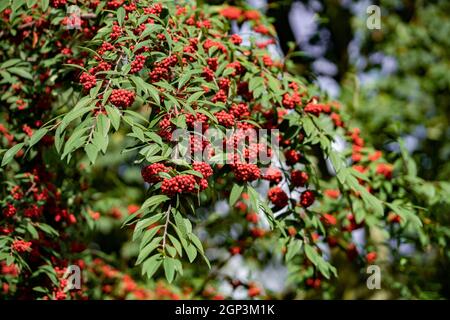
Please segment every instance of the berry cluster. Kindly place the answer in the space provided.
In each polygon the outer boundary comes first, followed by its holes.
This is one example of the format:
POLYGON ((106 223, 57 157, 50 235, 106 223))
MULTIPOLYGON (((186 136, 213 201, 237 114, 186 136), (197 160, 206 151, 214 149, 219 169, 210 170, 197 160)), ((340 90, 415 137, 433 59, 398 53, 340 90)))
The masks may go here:
POLYGON ((282 179, 282 174, 281 170, 278 169, 273 167, 268 167, 270 168, 266 169, 262 176, 262 178, 269 181, 273 183, 279 183, 282 179))
POLYGON ((251 116, 250 115, 250 113, 248 105, 244 103, 241 103, 237 104, 233 104, 230 108, 230 113, 236 118, 240 119, 251 116))
POLYGON ((222 89, 221 88, 211 100, 213 103, 220 102, 226 102, 227 100, 227 92, 222 89))
POLYGON ((131 106, 134 101, 135 97, 135 93, 132 91, 124 89, 113 89, 111 93, 109 100, 112 104, 118 107, 126 108, 130 106, 131 106))
POLYGON ((324 213, 320 219, 324 224, 329 225, 335 225, 337 224, 337 220, 335 216, 331 215, 332 214, 324 213))
POLYGON ((5 217, 8 218, 9 218, 15 215, 17 211, 17 209, 11 204, 7 204, 6 208, 4 208, 2 212, 5 217))
POLYGON ((166 173, 168 172, 173 168, 169 167, 168 167, 161 163, 153 163, 153 164, 146 166, 142 168, 141 173, 142 176, 144 181, 150 183, 156 183, 162 181, 162 177, 158 175, 161 171, 166 173))
POLYGON ((228 91, 229 88, 231 83, 231 80, 227 78, 221 78, 218 82, 218 84, 219 88, 225 91, 228 91))
POLYGON ((282 208, 286 206, 288 202, 289 199, 287 195, 279 186, 275 186, 268 191, 268 197, 271 202, 278 208, 282 208))
POLYGON ((80 82, 85 90, 89 90, 94 87, 95 87, 96 83, 96 78, 95 76, 85 72, 80 76, 80 82))
POLYGON ((313 191, 307 190, 303 192, 300 197, 300 205, 305 208, 309 207, 310 206, 314 203, 315 199, 315 196, 313 191))
POLYGON ((376 172, 378 174, 384 175, 386 179, 392 179, 393 167, 391 164, 381 163, 377 165, 376 172))
POLYGON ((131 73, 136 73, 140 71, 144 66, 146 59, 146 57, 142 55, 137 55, 135 59, 131 64, 130 74, 131 73))
POLYGON ((52 0, 51 3, 52 7, 57 8, 64 6, 67 4, 67 0, 52 0))
POLYGON ((253 181, 259 178, 260 176, 260 170, 257 165, 253 164, 241 163, 238 163, 231 165, 232 169, 233 172, 237 181, 244 182, 249 181, 253 181))
POLYGON ((164 179, 161 186, 161 192, 169 196, 173 196, 177 194, 188 193, 192 193, 195 191, 196 181, 195 177, 192 175, 179 175, 169 179, 164 179))
POLYGON ((202 130, 205 131, 209 126, 207 120, 208 122, 208 117, 204 114, 199 112, 195 114, 187 113, 185 115, 186 119, 186 123, 188 127, 188 128, 193 129, 196 124, 196 123, 200 123, 202 127, 202 130))
POLYGON ((99 54, 99 55, 103 55, 106 51, 110 51, 114 50, 114 46, 110 43, 105 41, 106 42, 103 42, 101 46, 97 51, 99 54))
POLYGON ((120 26, 115 24, 115 25, 112 26, 112 31, 110 35, 110 39, 113 40, 115 40, 121 36, 122 32, 122 28, 120 26))
POLYGON ((159 62, 154 64, 154 69, 150 72, 149 77, 152 82, 156 82, 162 79, 168 79, 169 77, 169 68, 173 67, 177 64, 178 60, 177 56, 176 55, 172 55, 168 57, 159 62))
POLYGON ((242 75, 245 71, 245 69, 241 64, 239 61, 234 61, 236 62, 232 62, 227 65, 226 68, 230 68, 234 69, 233 73, 230 75, 234 77, 238 75, 242 75))
POLYGON ((193 169, 198 172, 202 174, 205 179, 209 178, 213 173, 213 171, 211 167, 208 163, 202 162, 194 162, 193 165, 193 169))
POLYGON ((296 187, 303 187, 307 182, 309 178, 308 174, 305 172, 297 170, 293 170, 291 173, 291 183, 296 187))
POLYGON ((237 34, 233 34, 230 39, 232 43, 236 45, 240 45, 242 42, 242 38, 237 34))
POLYGON ((288 149, 284 154, 286 159, 286 163, 291 166, 299 162, 301 158, 301 154, 295 150, 291 149, 288 149))
POLYGON ((11 246, 11 249, 19 253, 25 252, 30 250, 32 244, 33 243, 22 240, 14 240, 11 246))
POLYGON ((282 103, 284 107, 288 109, 292 109, 295 108, 296 105, 300 105, 301 103, 301 98, 299 94, 298 93, 294 93, 291 95, 290 95, 287 93, 283 95, 282 103))
POLYGON ((208 67, 214 71, 216 71, 218 66, 218 58, 209 58, 208 57, 207 62, 208 67))
POLYGON ((203 70, 202 76, 204 77, 206 81, 210 82, 214 80, 214 71, 207 67, 204 67, 203 70))
POLYGON ((234 115, 229 113, 225 111, 221 111, 214 114, 217 119, 218 123, 224 126, 225 127, 229 128, 233 127, 235 123, 235 119, 234 115))
POLYGON ((327 105, 315 103, 309 103, 304 107, 304 111, 307 113, 310 113, 316 115, 318 115, 323 112, 325 113, 329 113, 330 111, 330 107, 327 105))

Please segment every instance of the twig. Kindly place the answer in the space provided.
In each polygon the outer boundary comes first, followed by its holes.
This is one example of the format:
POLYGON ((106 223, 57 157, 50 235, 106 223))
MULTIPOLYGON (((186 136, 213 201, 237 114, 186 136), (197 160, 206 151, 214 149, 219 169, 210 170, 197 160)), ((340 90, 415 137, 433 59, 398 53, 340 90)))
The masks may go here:
POLYGON ((164 253, 165 251, 166 241, 167 235, 168 225, 170 221, 170 215, 171 205, 170 203, 167 211, 166 214, 166 221, 164 227, 163 240, 162 247, 164 253))

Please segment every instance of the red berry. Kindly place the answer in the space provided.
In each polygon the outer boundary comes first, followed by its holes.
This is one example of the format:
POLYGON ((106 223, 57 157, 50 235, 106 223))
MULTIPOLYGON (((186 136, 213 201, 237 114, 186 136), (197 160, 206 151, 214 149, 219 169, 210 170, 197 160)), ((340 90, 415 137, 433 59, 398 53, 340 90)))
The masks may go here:
POLYGON ((368 254, 367 252, 366 259, 368 263, 373 263, 377 258, 377 253, 375 252, 369 252, 368 254))

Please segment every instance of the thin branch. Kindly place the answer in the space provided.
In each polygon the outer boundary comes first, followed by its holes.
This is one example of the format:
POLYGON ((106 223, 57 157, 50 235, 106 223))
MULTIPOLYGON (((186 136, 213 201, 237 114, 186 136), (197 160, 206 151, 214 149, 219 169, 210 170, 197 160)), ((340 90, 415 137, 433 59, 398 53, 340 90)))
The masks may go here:
POLYGON ((167 211, 166 214, 166 221, 164 227, 163 240, 162 247, 164 254, 165 252, 166 240, 167 236, 168 224, 169 226, 170 218, 171 205, 170 203, 167 211))

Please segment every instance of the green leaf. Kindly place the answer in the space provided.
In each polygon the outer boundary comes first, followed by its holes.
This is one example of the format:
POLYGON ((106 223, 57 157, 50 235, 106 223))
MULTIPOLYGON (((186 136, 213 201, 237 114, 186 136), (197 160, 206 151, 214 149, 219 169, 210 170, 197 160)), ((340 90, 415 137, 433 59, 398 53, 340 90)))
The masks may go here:
MULTIPOLYGON (((143 229, 144 229, 152 225, 157 222, 163 217, 163 213, 159 213, 147 218, 139 221, 136 225, 134 229, 133 237, 133 241, 137 239, 141 233, 143 229)), ((149 233, 153 232, 153 229, 144 234, 144 236, 141 242, 141 245, 146 245, 145 240, 150 240, 149 237, 150 236, 146 236, 148 232, 149 233)))
POLYGON ((189 97, 187 100, 187 104, 189 104, 189 105, 196 101, 203 95, 204 95, 205 92, 203 91, 199 91, 197 92, 196 92, 190 96, 189 97))
POLYGON ((35 227, 30 223, 28 223, 26 227, 28 232, 30 233, 33 239, 39 239, 39 236, 37 231, 35 227))
POLYGON ((170 283, 173 281, 175 273, 175 266, 174 259, 166 256, 163 260, 163 265, 165 273, 166 278, 169 283, 170 283))
POLYGON ((120 125, 121 118, 121 114, 119 110, 108 105, 105 105, 105 108, 107 112, 107 117, 110 119, 111 123, 116 131, 119 129, 120 125))
POLYGON ((45 12, 48 8, 49 4, 49 0, 41 0, 42 5, 40 6, 42 6, 42 10, 45 12))
POLYGON ((8 72, 15 74, 21 77, 26 79, 33 80, 33 78, 31 74, 26 70, 22 68, 14 67, 8 69, 8 72))
POLYGON ((300 252, 302 245, 302 241, 297 239, 292 239, 289 243, 287 247, 287 252, 285 258, 287 263, 289 261, 296 255, 300 252))
POLYGON ((141 210, 143 210, 151 206, 154 206, 162 203, 170 199, 170 198, 164 195, 155 195, 145 201, 141 207, 140 211, 141 210))
MULTIPOLYGON (((17 59, 11 59, 6 61, 0 65, 0 68, 5 69, 14 65, 22 61, 23 60, 17 59)), ((7 3, 7 1, 4 2, 7 3)), ((1 9, 0 12, 2 11, 1 9)))
POLYGON ((232 189, 230 193, 229 201, 229 205, 232 206, 235 204, 237 200, 241 197, 244 186, 238 184, 234 184, 232 189))
POLYGON ((144 236, 142 238, 139 248, 141 250, 148 244, 163 226, 161 225, 159 226, 155 226, 153 227, 149 230, 145 230, 144 236))
POLYGON ((61 130, 65 129, 69 123, 95 108, 95 100, 88 96, 86 96, 79 101, 72 110, 65 115, 60 125, 62 129, 61 130), (87 105, 92 104, 89 106, 87 105))
POLYGON ((59 232, 49 225, 48 225, 44 223, 40 223, 36 226, 46 233, 50 235, 57 236, 59 236, 59 232))
POLYGON ((47 133, 48 131, 48 129, 44 128, 42 128, 34 132, 29 141, 29 147, 31 147, 41 140, 47 133))
POLYGON ((192 263, 195 259, 197 255, 197 250, 194 245, 190 244, 186 244, 184 247, 186 253, 187 253, 189 261, 190 262, 192 263))
POLYGON ((182 247, 180 242, 173 236, 169 234, 168 233, 168 238, 169 238, 173 246, 174 246, 180 257, 182 257, 182 247))
POLYGON ((122 7, 120 7, 117 11, 116 16, 117 14, 117 19, 120 26, 122 26, 125 18, 125 9, 122 7))
POLYGON ((98 155, 99 149, 93 144, 87 144, 84 149, 91 163, 94 164, 98 155))
POLYGON ((202 254, 204 254, 204 250, 202 244, 200 240, 195 234, 191 234, 190 237, 190 239, 195 246, 197 247, 198 251, 202 254))
POLYGON ((142 270, 142 275, 147 274, 147 278, 151 278, 158 269, 162 263, 162 255, 160 254, 155 254, 149 258, 143 263, 142 270))
POLYGON ((314 248, 310 245, 305 243, 305 253, 308 259, 315 265, 317 265, 318 259, 318 255, 314 248))
POLYGON ((13 158, 22 148, 24 145, 24 143, 19 143, 15 145, 8 150, 6 152, 3 157, 2 161, 1 166, 4 166, 8 164, 13 158))
POLYGON ((160 236, 155 238, 141 250, 140 250, 136 263, 136 265, 139 264, 147 258, 153 250, 160 246, 160 243, 163 237, 160 236))
POLYGON ((10 1, 8 0, 4 0, 6 1, 0 1, 0 13, 10 5, 10 1))

